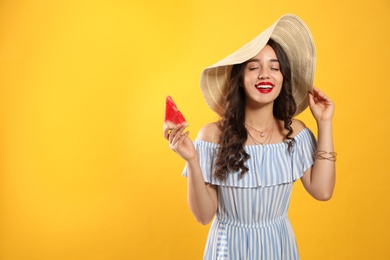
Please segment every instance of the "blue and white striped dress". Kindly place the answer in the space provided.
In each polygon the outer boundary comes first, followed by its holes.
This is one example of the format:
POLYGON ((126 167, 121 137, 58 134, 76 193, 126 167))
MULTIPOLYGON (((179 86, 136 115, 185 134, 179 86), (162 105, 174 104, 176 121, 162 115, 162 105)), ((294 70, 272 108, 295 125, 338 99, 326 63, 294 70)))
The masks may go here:
MULTIPOLYGON (((194 143, 199 156, 203 177, 206 182, 217 186, 218 202, 218 208, 209 232, 204 254, 204 259, 211 260, 220 260, 224 259, 235 260, 281 260, 300 259, 295 238, 288 216, 288 210, 293 184, 314 163, 314 155, 317 145, 315 137, 309 129, 305 128, 295 136, 296 145, 291 155, 287 150, 287 144, 283 142, 275 144, 261 145, 246 145, 245 150, 251 156, 246 165, 250 170, 240 179, 238 173, 229 173, 227 180, 223 181, 214 178, 212 168, 218 146, 217 144, 196 139, 194 143)), ((187 176, 187 172, 185 168, 182 175, 187 176)))

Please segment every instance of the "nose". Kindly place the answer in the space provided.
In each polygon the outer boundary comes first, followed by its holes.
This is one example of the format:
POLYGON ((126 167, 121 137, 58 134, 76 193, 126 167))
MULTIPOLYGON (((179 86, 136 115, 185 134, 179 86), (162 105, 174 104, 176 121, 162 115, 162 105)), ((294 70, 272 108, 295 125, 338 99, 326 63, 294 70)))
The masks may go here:
POLYGON ((260 79, 267 79, 269 78, 268 71, 267 73, 266 69, 260 69, 258 77, 260 79))

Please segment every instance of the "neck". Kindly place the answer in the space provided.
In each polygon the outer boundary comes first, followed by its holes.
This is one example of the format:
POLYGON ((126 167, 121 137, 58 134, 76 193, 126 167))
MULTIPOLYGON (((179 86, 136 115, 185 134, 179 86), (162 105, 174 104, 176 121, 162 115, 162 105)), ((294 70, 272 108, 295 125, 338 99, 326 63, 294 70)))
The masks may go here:
POLYGON ((265 106, 259 109, 251 109, 250 107, 246 107, 245 112, 245 123, 255 128, 262 129, 263 129, 271 125, 275 119, 275 118, 273 114, 273 106, 265 106))

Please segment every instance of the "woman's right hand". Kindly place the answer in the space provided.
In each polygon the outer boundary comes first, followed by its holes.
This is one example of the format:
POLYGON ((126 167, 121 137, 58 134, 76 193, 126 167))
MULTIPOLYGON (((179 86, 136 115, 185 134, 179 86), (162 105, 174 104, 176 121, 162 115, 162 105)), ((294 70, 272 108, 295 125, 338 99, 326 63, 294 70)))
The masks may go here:
POLYGON ((184 130, 186 126, 184 125, 179 125, 177 126, 171 130, 170 131, 166 125, 164 128, 164 138, 168 140, 170 149, 177 153, 180 156, 186 161, 190 161, 196 158, 197 154, 194 146, 193 143, 189 137, 189 131, 185 132, 184 131, 184 130))

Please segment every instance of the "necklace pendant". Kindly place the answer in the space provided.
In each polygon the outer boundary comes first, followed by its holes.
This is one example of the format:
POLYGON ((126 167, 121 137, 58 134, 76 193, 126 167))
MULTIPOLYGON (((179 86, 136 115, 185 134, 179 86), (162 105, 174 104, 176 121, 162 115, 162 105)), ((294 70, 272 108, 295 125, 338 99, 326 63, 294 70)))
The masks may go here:
POLYGON ((264 133, 260 133, 260 137, 264 137, 266 135, 264 133))

